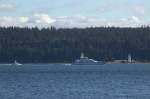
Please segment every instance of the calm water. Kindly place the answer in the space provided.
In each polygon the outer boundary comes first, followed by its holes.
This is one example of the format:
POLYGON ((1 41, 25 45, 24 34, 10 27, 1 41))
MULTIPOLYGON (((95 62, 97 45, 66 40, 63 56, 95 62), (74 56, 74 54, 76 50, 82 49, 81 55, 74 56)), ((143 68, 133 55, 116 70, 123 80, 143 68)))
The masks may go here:
POLYGON ((63 72, 35 73, 0 73, 0 98, 3 99, 150 99, 150 72, 146 71, 134 72, 135 71, 130 72, 126 71, 122 72, 109 71, 101 71, 99 72, 63 72))

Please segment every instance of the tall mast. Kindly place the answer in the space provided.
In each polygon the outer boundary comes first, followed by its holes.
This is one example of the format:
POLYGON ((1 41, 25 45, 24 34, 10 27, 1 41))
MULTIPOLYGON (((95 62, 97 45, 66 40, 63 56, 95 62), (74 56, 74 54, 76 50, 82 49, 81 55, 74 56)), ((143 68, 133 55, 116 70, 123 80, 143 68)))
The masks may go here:
POLYGON ((131 63, 132 61, 132 59, 131 54, 128 54, 128 63, 131 63))
POLYGON ((80 58, 84 58, 84 53, 82 51, 80 58))

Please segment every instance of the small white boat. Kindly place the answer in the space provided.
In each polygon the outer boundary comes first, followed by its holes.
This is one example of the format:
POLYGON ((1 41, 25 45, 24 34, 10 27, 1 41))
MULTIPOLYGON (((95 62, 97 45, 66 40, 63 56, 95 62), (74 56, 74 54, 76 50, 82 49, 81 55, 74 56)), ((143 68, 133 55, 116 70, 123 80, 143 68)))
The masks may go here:
POLYGON ((73 64, 68 64, 70 63, 66 64, 63 65, 67 66, 71 66, 73 64))

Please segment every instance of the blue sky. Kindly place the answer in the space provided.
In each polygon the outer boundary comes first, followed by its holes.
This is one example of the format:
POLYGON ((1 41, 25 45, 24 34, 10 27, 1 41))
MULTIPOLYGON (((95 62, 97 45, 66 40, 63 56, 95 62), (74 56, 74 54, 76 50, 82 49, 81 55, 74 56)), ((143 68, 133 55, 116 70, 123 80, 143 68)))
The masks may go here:
POLYGON ((99 26, 120 26, 127 27, 134 26, 132 27, 143 25, 149 25, 150 19, 150 13, 147 12, 150 10, 150 0, 0 0, 0 22, 1 20, 0 26, 26 26, 33 27, 31 26, 46 27, 52 26, 61 27, 80 27, 99 26))

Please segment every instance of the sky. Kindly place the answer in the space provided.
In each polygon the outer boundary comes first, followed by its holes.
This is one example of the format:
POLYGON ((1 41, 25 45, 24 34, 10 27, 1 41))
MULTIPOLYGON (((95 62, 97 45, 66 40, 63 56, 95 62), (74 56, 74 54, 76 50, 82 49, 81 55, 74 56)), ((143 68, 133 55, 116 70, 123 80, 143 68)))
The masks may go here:
POLYGON ((143 25, 150 25, 150 13, 148 12, 150 9, 150 0, 0 0, 0 26, 9 26, 30 27, 49 27, 54 26, 60 28, 68 28, 77 27, 81 28, 88 27, 112 26, 127 27, 137 27, 143 25))

